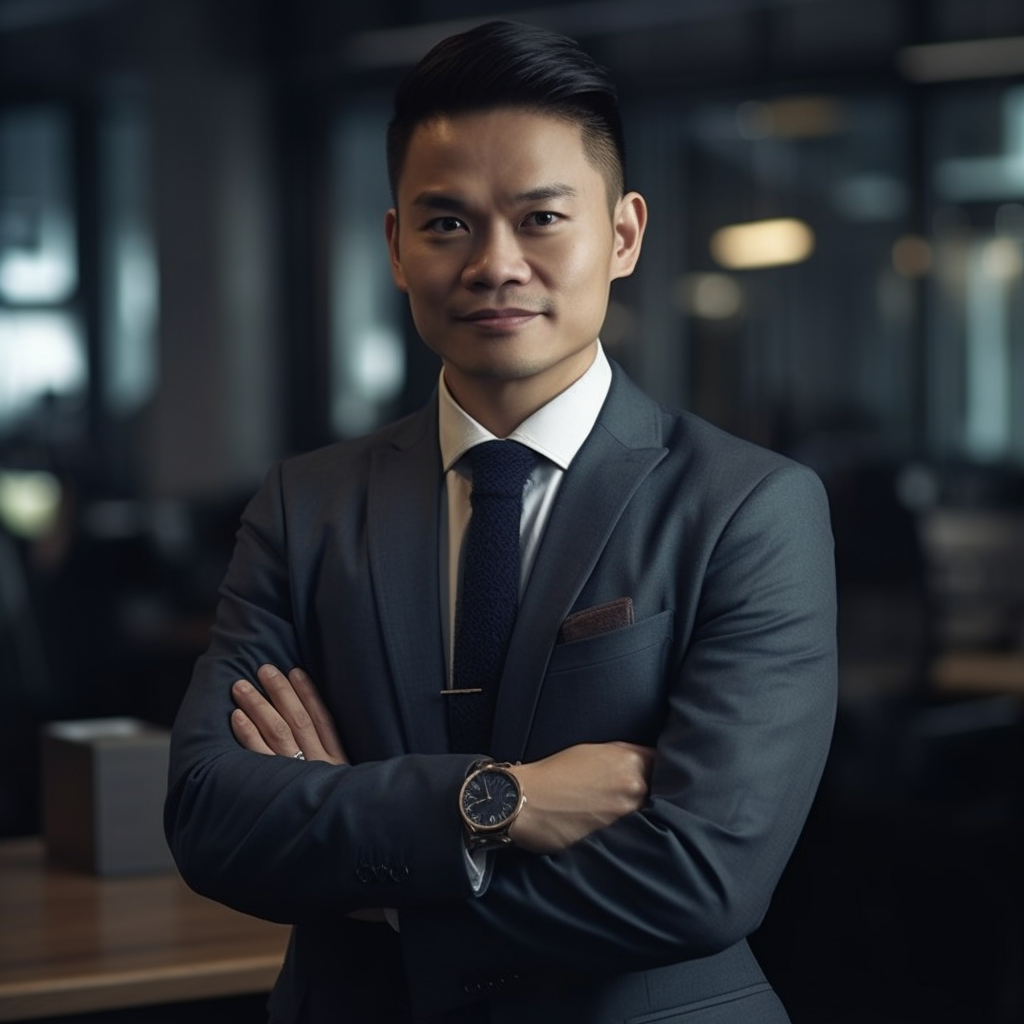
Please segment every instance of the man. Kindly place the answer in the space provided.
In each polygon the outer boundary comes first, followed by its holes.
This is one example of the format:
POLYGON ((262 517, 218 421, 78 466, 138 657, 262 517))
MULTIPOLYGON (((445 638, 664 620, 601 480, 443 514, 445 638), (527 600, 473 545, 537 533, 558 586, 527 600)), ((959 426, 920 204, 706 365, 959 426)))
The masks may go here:
POLYGON ((208 652, 200 660, 174 730, 167 831, 183 875, 197 890, 243 911, 295 925, 287 960, 270 1004, 273 1021, 483 1021, 532 1024, 670 1021, 770 1024, 788 1019, 744 941, 761 920, 811 804, 829 744, 835 704, 835 615, 831 541, 823 489, 810 471, 652 402, 606 359, 598 339, 612 281, 634 271, 648 214, 642 197, 623 190, 624 158, 614 90, 605 72, 568 39, 522 25, 495 22, 438 44, 399 88, 388 139, 394 206, 384 221, 394 280, 408 297, 417 330, 442 363, 438 391, 423 410, 367 438, 334 445, 276 466, 244 515, 208 652), (531 453, 516 491, 518 613, 500 647, 501 677, 488 686, 467 670, 476 612, 495 610, 470 584, 480 449, 531 453), (468 745, 456 707, 484 712, 468 745))

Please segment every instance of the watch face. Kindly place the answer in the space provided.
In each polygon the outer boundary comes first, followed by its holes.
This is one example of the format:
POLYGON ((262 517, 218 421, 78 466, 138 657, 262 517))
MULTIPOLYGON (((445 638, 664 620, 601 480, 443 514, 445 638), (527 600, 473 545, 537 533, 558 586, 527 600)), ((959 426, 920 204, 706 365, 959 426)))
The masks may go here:
POLYGON ((470 777, 462 790, 462 807, 465 817, 474 825, 484 829, 502 827, 514 814, 520 801, 520 791, 515 779, 507 771, 485 769, 470 777))

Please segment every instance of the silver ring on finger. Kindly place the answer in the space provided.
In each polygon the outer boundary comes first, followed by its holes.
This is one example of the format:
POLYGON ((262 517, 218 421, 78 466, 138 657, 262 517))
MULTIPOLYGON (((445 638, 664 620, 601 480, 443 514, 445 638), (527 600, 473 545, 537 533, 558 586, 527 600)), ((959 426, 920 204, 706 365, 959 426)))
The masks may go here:
POLYGON ((298 750, 292 755, 292 759, 305 760, 305 756, 302 750, 298 750))

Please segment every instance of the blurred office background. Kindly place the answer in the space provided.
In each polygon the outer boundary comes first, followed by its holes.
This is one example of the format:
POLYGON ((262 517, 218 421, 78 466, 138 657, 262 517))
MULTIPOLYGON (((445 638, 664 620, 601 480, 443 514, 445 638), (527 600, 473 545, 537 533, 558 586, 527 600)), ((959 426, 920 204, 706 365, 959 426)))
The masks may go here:
POLYGON ((630 142, 630 185, 646 193, 653 217, 638 275, 618 285, 603 337, 609 352, 655 395, 815 467, 831 495, 841 596, 841 706, 833 755, 810 822, 756 946, 798 1024, 1001 1024, 1024 1021, 1023 800, 1024 770, 1024 3, 1012 0, 604 0, 511 6, 508 0, 0 0, 0 837, 38 832, 37 727, 46 720, 126 714, 169 725, 207 631, 240 509, 272 459, 368 429, 421 403, 437 377, 390 282, 381 229, 388 198, 381 145, 391 89, 405 68, 440 36, 493 15, 514 15, 574 34, 616 74, 630 142))

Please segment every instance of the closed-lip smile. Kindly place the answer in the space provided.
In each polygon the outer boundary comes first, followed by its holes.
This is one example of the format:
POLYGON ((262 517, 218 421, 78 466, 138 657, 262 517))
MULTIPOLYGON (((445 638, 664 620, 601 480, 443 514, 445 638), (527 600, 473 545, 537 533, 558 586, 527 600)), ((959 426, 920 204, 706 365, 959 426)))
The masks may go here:
POLYGON ((501 329, 516 327, 536 317, 542 315, 539 311, 514 307, 505 308, 489 308, 476 310, 460 315, 459 319, 484 327, 491 327, 501 329))
POLYGON ((539 315, 538 311, 512 307, 498 309, 490 308, 473 311, 462 315, 463 319, 475 320, 484 319, 501 319, 532 316, 539 315))

